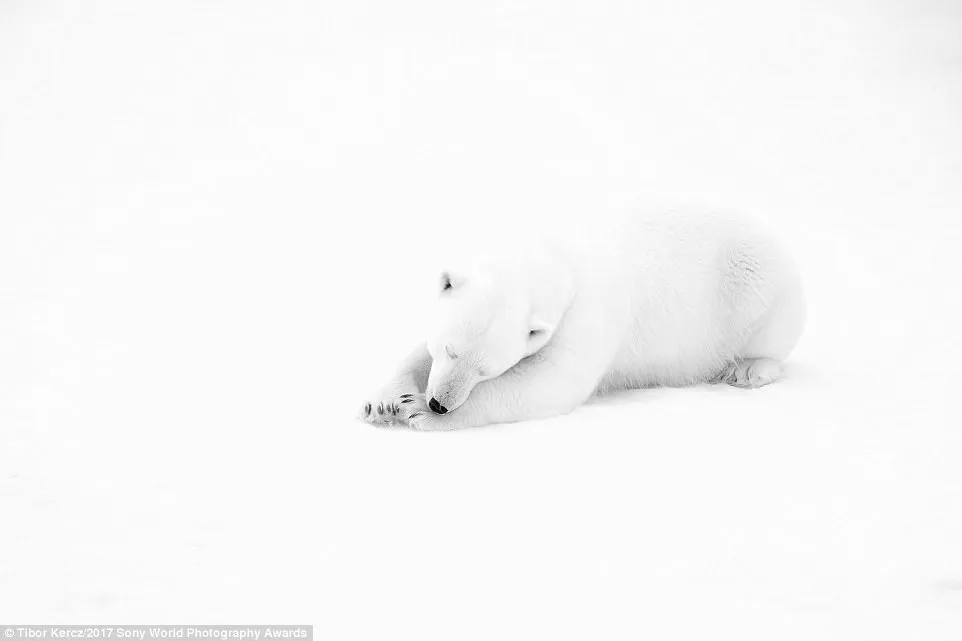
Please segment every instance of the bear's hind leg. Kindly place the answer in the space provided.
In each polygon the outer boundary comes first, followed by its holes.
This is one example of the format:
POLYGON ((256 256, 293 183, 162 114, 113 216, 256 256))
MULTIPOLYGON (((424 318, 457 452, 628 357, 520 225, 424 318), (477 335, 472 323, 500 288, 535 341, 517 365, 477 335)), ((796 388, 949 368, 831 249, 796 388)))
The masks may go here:
POLYGON ((782 373, 782 364, 778 360, 766 358, 752 358, 739 361, 728 366, 713 380, 717 382, 723 382, 736 387, 747 388, 757 388, 774 382, 780 378, 782 373))
POLYGON ((745 359, 772 359, 780 361, 787 358, 799 340, 806 321, 806 305, 800 282, 796 281, 777 298, 755 327, 755 331, 739 353, 739 357, 745 359))
POLYGON ((736 356, 734 361, 725 367, 713 380, 744 388, 757 388, 774 382, 780 378, 783 372, 782 361, 787 358, 797 343, 805 323, 806 316, 805 301, 800 282, 796 278, 775 301, 762 318, 761 322, 757 324, 755 332, 736 356))

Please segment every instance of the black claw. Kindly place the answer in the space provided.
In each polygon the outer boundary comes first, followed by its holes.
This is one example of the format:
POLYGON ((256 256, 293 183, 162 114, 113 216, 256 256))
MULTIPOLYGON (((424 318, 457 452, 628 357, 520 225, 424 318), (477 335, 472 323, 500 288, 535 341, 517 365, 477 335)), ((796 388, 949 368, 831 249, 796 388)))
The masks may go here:
POLYGON ((412 419, 417 417, 421 415, 423 413, 421 412, 415 412, 409 416, 409 419, 412 419))
POLYGON ((383 404, 379 404, 377 408, 378 414, 382 414, 384 413, 384 409, 383 404))
POLYGON ((415 400, 413 398, 409 398, 401 401, 404 404, 411 403, 415 400))
POLYGON ((411 394, 403 394, 399 397, 402 398, 413 398, 413 395, 411 394))
POLYGON ((364 407, 364 411, 365 415, 371 414, 370 413, 372 408, 370 403, 366 403, 364 407))

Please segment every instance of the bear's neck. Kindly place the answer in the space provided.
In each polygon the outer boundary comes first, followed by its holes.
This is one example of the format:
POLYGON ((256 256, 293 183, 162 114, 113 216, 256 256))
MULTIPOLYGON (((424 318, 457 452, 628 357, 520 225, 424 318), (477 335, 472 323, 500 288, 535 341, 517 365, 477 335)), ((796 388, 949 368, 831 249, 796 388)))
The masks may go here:
POLYGON ((532 316, 536 316, 553 325, 558 326, 573 299, 575 288, 572 267, 566 255, 559 248, 545 245, 532 248, 527 254, 525 267, 518 272, 525 274, 520 283, 523 289, 523 294, 530 303, 532 316))

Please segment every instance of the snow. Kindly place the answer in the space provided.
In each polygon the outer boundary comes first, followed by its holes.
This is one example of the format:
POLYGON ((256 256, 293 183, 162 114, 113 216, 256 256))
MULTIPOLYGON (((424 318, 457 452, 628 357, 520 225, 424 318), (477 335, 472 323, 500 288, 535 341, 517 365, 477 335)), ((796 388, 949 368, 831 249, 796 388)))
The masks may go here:
POLYGON ((962 11, 950 2, 682 2, 293 2, 117 2, 7 2, 0 10, 0 618, 7 623, 310 623, 318 638, 518 639, 551 638, 956 640, 962 636, 962 419, 959 408, 962 242, 962 11), (375 429, 352 419, 358 404, 417 339, 438 253, 492 225, 575 223, 646 199, 698 201, 755 213, 781 232, 802 263, 811 307, 810 323, 783 383, 751 392, 722 386, 636 391, 598 400, 565 418, 449 433, 375 429))

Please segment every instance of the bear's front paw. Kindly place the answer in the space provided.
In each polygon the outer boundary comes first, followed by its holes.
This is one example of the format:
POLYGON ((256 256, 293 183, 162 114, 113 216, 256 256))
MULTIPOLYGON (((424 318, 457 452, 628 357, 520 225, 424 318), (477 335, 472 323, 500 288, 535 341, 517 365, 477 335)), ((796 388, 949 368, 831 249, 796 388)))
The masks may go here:
POLYGON ((408 424, 410 428, 421 431, 439 431, 452 429, 455 427, 449 417, 442 416, 432 412, 421 397, 413 412, 409 413, 408 424))
POLYGON ((363 403, 360 409, 359 415, 362 420, 375 425, 385 425, 408 422, 411 415, 419 411, 420 406, 424 405, 423 396, 410 393, 400 394, 385 394, 373 395, 373 399, 363 403))

